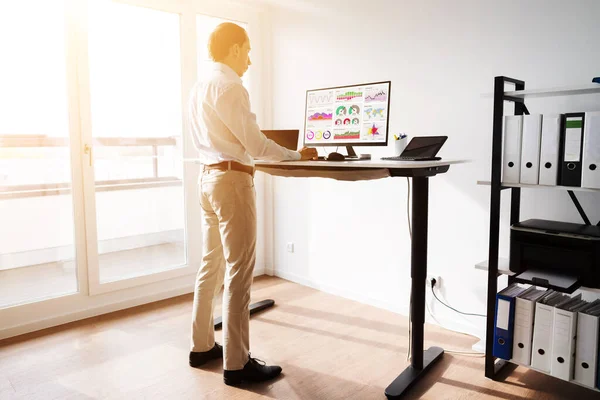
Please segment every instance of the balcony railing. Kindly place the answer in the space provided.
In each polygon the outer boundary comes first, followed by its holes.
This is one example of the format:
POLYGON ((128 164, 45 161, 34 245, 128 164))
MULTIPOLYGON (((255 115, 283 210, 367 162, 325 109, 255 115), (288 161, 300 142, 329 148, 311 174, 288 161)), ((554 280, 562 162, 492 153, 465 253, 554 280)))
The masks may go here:
MULTIPOLYGON (((103 191, 130 190, 171 186, 179 186, 183 183, 180 178, 173 176, 159 177, 158 153, 159 146, 177 146, 177 139, 173 137, 146 138, 142 137, 130 138, 104 137, 93 139, 93 146, 116 147, 151 147, 151 153, 148 157, 152 159, 152 173, 150 177, 127 179, 99 180, 95 182, 95 188, 97 192, 103 191)), ((32 184, 18 185, 0 185, 0 200, 44 196, 50 196, 70 194, 71 190, 71 183, 67 182, 32 184)), ((70 145, 69 138, 51 137, 39 135, 0 135, 0 148, 35 148, 66 147, 70 145)))

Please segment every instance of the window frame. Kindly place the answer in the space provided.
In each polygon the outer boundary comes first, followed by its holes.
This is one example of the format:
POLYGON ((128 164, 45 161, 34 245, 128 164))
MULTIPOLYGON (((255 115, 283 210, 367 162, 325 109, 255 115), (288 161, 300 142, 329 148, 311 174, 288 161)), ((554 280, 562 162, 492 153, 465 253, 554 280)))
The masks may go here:
MULTIPOLYGON (((94 290, 90 285, 89 260, 89 243, 93 238, 86 234, 86 206, 91 200, 83 187, 84 174, 89 173, 85 168, 89 160, 84 153, 86 133, 90 134, 89 66, 86 58, 82 61, 81 56, 87 48, 87 17, 85 13, 87 2, 92 0, 66 0, 67 56, 67 81, 69 97, 69 123, 71 146, 72 184, 74 205, 77 265, 78 293, 46 299, 0 309, 0 321, 4 322, 0 328, 0 339, 103 314, 192 292, 194 288, 194 276, 198 267, 201 247, 198 243, 189 243, 189 248, 199 249, 195 255, 189 254, 188 267, 177 272, 170 271, 153 279, 143 277, 136 281, 120 281, 103 289, 94 290)), ((180 14, 182 109, 184 159, 196 157, 187 126, 187 104, 190 91, 197 79, 196 13, 227 19, 247 22, 252 45, 252 76, 249 91, 253 109, 261 127, 269 127, 268 98, 270 83, 268 79, 268 43, 265 39, 267 26, 264 22, 268 18, 264 7, 223 0, 217 5, 207 0, 111 0, 120 3, 180 14)), ((263 273, 266 259, 264 241, 264 190, 260 173, 257 178, 258 237, 257 256, 255 275, 263 273)), ((200 208, 197 199, 197 190, 193 184, 184 194, 186 212, 196 216, 200 216, 200 208)), ((199 171, 199 164, 191 162, 184 165, 184 179, 194 181, 199 171)), ((200 230, 200 223, 187 225, 186 230, 200 230)), ((188 213, 186 220, 191 221, 188 213)))

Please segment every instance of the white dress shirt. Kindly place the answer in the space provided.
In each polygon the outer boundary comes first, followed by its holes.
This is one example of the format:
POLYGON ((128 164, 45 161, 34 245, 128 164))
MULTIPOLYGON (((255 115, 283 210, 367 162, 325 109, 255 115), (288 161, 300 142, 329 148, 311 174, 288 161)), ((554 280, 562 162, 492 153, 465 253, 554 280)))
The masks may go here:
POLYGON ((239 76, 227 65, 220 63, 215 63, 213 71, 205 80, 198 83, 193 88, 189 105, 191 132, 194 144, 198 150, 200 162, 205 165, 218 163, 224 161, 236 161, 246 165, 254 166, 254 159, 261 159, 270 161, 297 160, 301 158, 300 153, 281 146, 265 136, 261 131, 257 123, 255 114, 251 112, 249 96, 239 76))

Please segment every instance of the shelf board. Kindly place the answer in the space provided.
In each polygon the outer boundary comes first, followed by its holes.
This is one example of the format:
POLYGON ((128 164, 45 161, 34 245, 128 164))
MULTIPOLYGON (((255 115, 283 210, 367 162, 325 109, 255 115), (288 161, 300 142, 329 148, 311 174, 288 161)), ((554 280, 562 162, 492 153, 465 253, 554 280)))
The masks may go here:
POLYGON ((567 87, 563 87, 543 89, 524 90, 516 91, 508 91, 504 93, 507 96, 524 99, 525 98, 543 97, 564 96, 600 93, 600 84, 590 83, 591 84, 576 85, 567 87))
MULTIPOLYGON (((526 365, 512 360, 508 360, 508 362, 521 366, 525 368, 530 369, 545 375, 552 376, 552 375, 544 371, 542 371, 529 365, 526 365)), ((573 380, 567 381, 564 380, 556 377, 553 378, 555 378, 565 382, 572 383, 585 388, 598 392, 600 392, 597 388, 592 388, 588 386, 586 386, 578 382, 573 380)))
MULTIPOLYGON (((498 274, 513 276, 517 273, 509 270, 509 259, 499 257, 498 262, 498 274)), ((488 260, 476 263, 475 268, 479 270, 488 271, 488 260)), ((596 288, 590 288, 582 286, 576 290, 580 290, 588 292, 600 293, 600 289, 596 288)))
MULTIPOLYGON (((506 258, 499 258, 498 261, 498 272, 499 274, 508 275, 510 276, 515 275, 515 272, 510 271, 509 268, 509 260, 506 258)), ((488 271, 488 260, 485 260, 475 265, 475 268, 481 270, 488 271)))
MULTIPOLYGON (((576 191, 593 192, 600 193, 600 189, 586 188, 579 187, 561 186, 536 185, 515 183, 503 183, 502 186, 504 188, 508 188, 517 187, 521 188, 544 189, 560 190, 567 191, 567 190, 576 191)), ((480 185, 491 185, 491 181, 479 180, 478 179, 477 184, 480 185)))

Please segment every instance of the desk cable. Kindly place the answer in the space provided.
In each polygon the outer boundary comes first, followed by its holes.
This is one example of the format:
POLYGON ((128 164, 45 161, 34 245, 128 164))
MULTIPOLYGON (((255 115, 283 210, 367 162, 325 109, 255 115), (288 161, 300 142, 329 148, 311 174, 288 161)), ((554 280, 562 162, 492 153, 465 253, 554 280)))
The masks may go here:
MULTIPOLYGON (((412 354, 412 338, 411 334, 412 328, 412 321, 411 317, 412 305, 412 284, 411 286, 409 298, 408 339, 408 344, 407 361, 410 361, 412 354)), ((409 235, 412 242, 412 232, 410 210, 410 201, 411 187, 410 180, 407 176, 407 216, 409 235)), ((447 350, 443 350, 448 353, 480 357, 485 356, 485 353, 456 350, 447 350)), ((463 313, 449 306, 440 300, 435 293, 434 288, 436 282, 433 280, 431 287, 432 292, 435 298, 441 303, 447 307, 461 314, 479 316, 485 317, 484 315, 478 314, 463 313)), ((426 300, 425 304, 428 312, 434 321, 441 327, 443 326, 435 317, 431 311, 426 300)))
MULTIPOLYGON (((449 353, 463 355, 478 357, 485 357, 485 353, 468 351, 460 350, 452 350, 444 349, 444 352, 449 353)), ((431 311, 427 302, 426 303, 426 307, 429 314, 436 323, 441 327, 442 327, 442 325, 435 317, 431 311)), ((456 331, 454 332, 462 333, 464 332, 461 332, 456 331)))
MULTIPOLYGON (((326 149, 327 148, 323 147, 323 150, 325 154, 329 155, 329 154, 326 149)), ((336 147, 335 153, 336 152, 338 152, 338 148, 340 147, 336 147)))
MULTIPOLYGON (((412 354, 412 338, 411 334, 412 326, 412 314, 411 316, 412 308, 412 283, 409 292, 409 305, 408 328, 408 344, 407 361, 410 361, 412 354)), ((410 199, 411 189, 410 180, 407 176, 407 211, 407 216, 409 235, 412 243, 412 232, 410 210, 410 199)))
POLYGON ((473 313, 468 313, 462 312, 450 306, 439 299, 435 292, 434 288, 436 283, 436 279, 433 279, 431 285, 431 290, 433 295, 438 302, 450 309, 460 314, 466 315, 469 316, 477 316, 481 317, 486 318, 486 315, 473 313))

